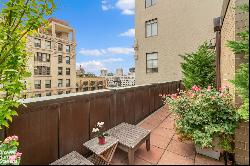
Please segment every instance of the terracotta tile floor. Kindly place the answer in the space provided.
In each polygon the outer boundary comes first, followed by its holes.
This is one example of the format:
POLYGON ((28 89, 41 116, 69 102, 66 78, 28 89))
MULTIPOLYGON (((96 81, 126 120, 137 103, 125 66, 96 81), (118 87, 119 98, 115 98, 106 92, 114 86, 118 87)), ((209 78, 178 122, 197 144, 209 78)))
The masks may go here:
MULTIPOLYGON (((170 114, 166 106, 160 109, 149 117, 144 120, 137 125, 150 130, 151 130, 151 149, 149 152, 146 150, 145 143, 135 152, 135 165, 224 165, 224 160, 219 161, 203 156, 196 154, 195 149, 193 143, 189 141, 183 142, 179 140, 174 128, 175 121, 174 116, 170 114)), ((127 165, 128 163, 127 153, 117 149, 113 158, 111 164, 116 165, 127 165)))

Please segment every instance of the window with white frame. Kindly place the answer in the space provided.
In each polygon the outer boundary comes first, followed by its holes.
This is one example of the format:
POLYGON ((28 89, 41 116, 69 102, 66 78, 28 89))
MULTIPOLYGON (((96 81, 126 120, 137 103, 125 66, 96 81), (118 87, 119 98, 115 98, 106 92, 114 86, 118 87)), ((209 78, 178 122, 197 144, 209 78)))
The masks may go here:
POLYGON ((41 80, 35 80, 34 85, 36 90, 37 89, 41 89, 41 80))
POLYGON ((58 55, 58 63, 63 63, 63 56, 62 55, 58 55))
POLYGON ((46 49, 51 49, 51 41, 47 41, 46 39, 45 44, 46 49))
POLYGON ((66 64, 70 64, 70 56, 66 56, 66 64))
POLYGON ((63 75, 63 67, 58 67, 58 75, 63 75))
POLYGON ((41 48, 41 39, 35 38, 34 42, 34 46, 37 48, 41 48))
POLYGON ((146 37, 148 37, 157 36, 158 34, 158 20, 156 19, 152 19, 154 20, 146 21, 146 37))
POLYGON ((145 0, 145 4, 146 8, 150 7, 156 4, 156 0, 145 0))
POLYGON ((146 56, 146 72, 149 73, 157 73, 158 71, 158 53, 147 53, 146 56))
POLYGON ((58 79, 58 87, 63 87, 63 80, 62 79, 58 79))
POLYGON ((51 80, 45 80, 45 88, 51 88, 51 80))
POLYGON ((66 45, 66 52, 69 53, 70 53, 70 45, 66 45))

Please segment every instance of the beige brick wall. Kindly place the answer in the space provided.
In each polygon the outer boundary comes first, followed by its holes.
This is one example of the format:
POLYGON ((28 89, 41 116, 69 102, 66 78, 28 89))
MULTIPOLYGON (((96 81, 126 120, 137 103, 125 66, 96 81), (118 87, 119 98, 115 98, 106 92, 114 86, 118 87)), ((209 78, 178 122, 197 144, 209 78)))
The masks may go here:
POLYGON ((237 164, 242 165, 249 165, 249 123, 247 122, 243 123, 241 123, 238 128, 235 135, 235 156, 237 164))
MULTIPOLYGON (((235 89, 233 85, 228 81, 234 79, 235 75, 235 72, 240 64, 242 63, 242 55, 237 55, 235 56, 233 52, 227 46, 227 41, 234 40, 238 40, 237 34, 243 30, 247 27, 249 27, 249 18, 248 14, 245 14, 239 11, 235 11, 235 7, 243 3, 249 3, 249 0, 224 0, 224 7, 228 6, 226 10, 224 9, 225 13, 221 13, 224 15, 224 19, 221 34, 221 76, 222 86, 229 85, 231 93, 235 95, 235 102, 238 106, 241 102, 240 98, 235 94, 235 89)), ((242 164, 244 165, 249 164, 249 123, 241 123, 238 128, 235 135, 235 153, 236 163, 241 165, 242 164)))
POLYGON ((41 94, 42 97, 46 96, 46 93, 51 93, 51 95, 57 95, 59 91, 63 91, 64 95, 68 90, 72 93, 76 93, 76 44, 74 40, 69 40, 68 36, 71 31, 74 38, 74 29, 68 26, 61 25, 57 23, 57 27, 56 31, 62 33, 62 37, 59 38, 54 35, 50 34, 38 33, 27 37, 27 48, 30 55, 28 60, 27 67, 30 72, 32 76, 26 79, 27 85, 27 89, 24 93, 27 98, 34 97, 35 94, 41 94), (38 76, 34 75, 34 66, 43 66, 50 67, 50 76, 38 76), (34 57, 37 52, 50 54, 50 62, 42 62, 34 61, 34 57), (41 39, 41 48, 34 48, 34 39, 36 38, 41 39), (41 89, 35 89, 34 84, 35 80, 41 80, 41 89), (45 88, 45 80, 51 80, 51 88, 45 88), (45 41, 51 41, 51 49, 46 49, 45 41), (63 55, 63 63, 58 64, 58 55, 63 55), (58 67, 63 67, 63 75, 61 76, 58 75, 58 67), (58 88, 58 79, 63 79, 63 87, 58 88), (63 51, 58 51, 58 43, 63 44, 63 51), (66 53, 66 45, 70 45, 70 53, 66 53), (70 56, 70 64, 66 64, 66 56, 70 56), (70 87, 66 87, 66 80, 70 78, 70 87), (66 68, 70 68, 70 75, 66 75, 66 68))
POLYGON ((136 42, 138 45, 138 51, 136 51, 136 57, 138 57, 135 62, 136 64, 136 85, 142 84, 171 81, 180 80, 182 79, 181 66, 180 64, 182 60, 178 55, 192 52, 205 41, 209 41, 215 37, 213 29, 213 18, 220 16, 220 13, 223 0, 157 0, 155 5, 145 9, 145 0, 136 0, 136 17, 135 22, 136 42), (150 53, 152 52, 158 52, 158 73, 146 73, 146 53, 150 53), (146 38, 145 35, 145 22, 154 18, 158 18, 158 36, 146 38))

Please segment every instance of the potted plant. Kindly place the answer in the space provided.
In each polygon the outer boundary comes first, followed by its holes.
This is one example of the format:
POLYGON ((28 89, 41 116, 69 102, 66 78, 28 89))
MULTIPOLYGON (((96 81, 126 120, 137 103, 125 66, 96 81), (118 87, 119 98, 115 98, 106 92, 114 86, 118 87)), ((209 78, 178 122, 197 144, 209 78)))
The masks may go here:
POLYGON ((198 153, 217 159, 219 159, 221 151, 233 153, 233 135, 237 127, 237 123, 239 118, 238 114, 232 103, 232 98, 229 93, 229 89, 225 87, 222 91, 217 91, 210 86, 206 89, 202 89, 197 86, 193 86, 192 90, 185 91, 180 91, 179 94, 169 95, 165 96, 165 101, 169 106, 170 110, 176 115, 176 129, 178 134, 184 139, 192 140, 195 144, 197 153, 198 153))
POLYGON ((17 149, 19 145, 18 141, 18 137, 16 136, 10 136, 12 137, 8 137, 2 142, 0 142, 0 165, 19 165, 20 163, 22 153, 19 153, 17 150, 17 149))
POLYGON ((104 127, 104 122, 99 122, 98 121, 97 126, 96 128, 93 128, 92 132, 97 134, 95 135, 97 136, 99 140, 99 144, 102 145, 103 145, 107 142, 105 140, 105 136, 109 136, 108 135, 107 133, 103 131, 104 127))

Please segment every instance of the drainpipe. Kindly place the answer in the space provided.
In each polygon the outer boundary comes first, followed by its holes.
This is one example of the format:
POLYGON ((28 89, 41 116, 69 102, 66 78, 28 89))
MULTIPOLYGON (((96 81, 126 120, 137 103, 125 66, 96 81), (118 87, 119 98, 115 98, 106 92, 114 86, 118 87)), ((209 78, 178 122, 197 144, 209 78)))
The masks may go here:
POLYGON ((218 17, 213 19, 214 27, 214 31, 216 35, 216 49, 215 47, 216 51, 216 87, 218 91, 221 87, 221 71, 220 67, 221 55, 221 27, 222 29, 221 22, 221 17, 218 17))

